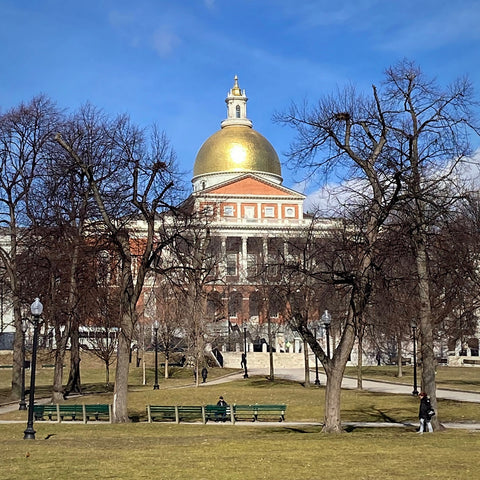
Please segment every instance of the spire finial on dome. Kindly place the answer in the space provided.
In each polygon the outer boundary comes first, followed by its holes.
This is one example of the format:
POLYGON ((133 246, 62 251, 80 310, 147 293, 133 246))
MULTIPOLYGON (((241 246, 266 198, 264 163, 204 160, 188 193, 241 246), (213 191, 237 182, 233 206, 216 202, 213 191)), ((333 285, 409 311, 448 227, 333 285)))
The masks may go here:
POLYGON ((241 90, 238 83, 238 76, 234 75, 234 85, 229 91, 225 100, 227 104, 227 117, 221 124, 222 128, 226 126, 235 125, 239 126, 240 125, 246 126, 252 128, 252 122, 247 117, 246 104, 248 100, 246 96, 245 90, 241 90))
POLYGON ((239 76, 235 75, 234 80, 234 85, 232 89, 232 94, 235 96, 240 96, 242 95, 241 90, 238 84, 238 77, 239 76))

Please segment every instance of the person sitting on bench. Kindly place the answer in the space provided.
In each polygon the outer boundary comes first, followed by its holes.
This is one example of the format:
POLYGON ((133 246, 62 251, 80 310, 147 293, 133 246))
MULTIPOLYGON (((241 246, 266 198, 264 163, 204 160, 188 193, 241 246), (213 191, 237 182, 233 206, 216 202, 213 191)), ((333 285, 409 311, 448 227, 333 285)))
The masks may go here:
POLYGON ((224 407, 224 409, 218 409, 222 411, 220 411, 216 412, 215 417, 216 417, 216 421, 221 421, 225 422, 226 420, 226 408, 228 405, 226 401, 224 400, 223 396, 220 396, 218 402, 217 401, 217 406, 222 407, 224 407))

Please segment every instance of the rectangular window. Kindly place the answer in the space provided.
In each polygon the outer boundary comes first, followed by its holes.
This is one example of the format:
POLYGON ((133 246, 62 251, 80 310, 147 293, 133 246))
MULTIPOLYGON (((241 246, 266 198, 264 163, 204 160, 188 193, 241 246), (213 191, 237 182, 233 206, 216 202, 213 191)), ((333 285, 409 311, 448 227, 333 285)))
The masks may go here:
POLYGON ((234 215, 234 207, 231 205, 227 205, 223 207, 223 212, 224 216, 229 217, 233 217, 234 215))
POLYGON ((248 254, 247 257, 247 275, 250 277, 257 275, 257 258, 255 254, 248 254))
POLYGON ((244 209, 244 215, 246 219, 254 219, 255 217, 255 207, 251 206, 245 206, 244 209))
POLYGON ((264 212, 265 219, 266 218, 274 218, 275 214, 275 209, 272 205, 271 207, 265 207, 264 212))
POLYGON ((202 207, 202 213, 207 216, 213 216, 214 212, 214 208, 212 204, 203 204, 202 207))
POLYGON ((234 276, 237 275, 237 254, 233 253, 234 254, 227 254, 226 274, 230 276, 234 276))

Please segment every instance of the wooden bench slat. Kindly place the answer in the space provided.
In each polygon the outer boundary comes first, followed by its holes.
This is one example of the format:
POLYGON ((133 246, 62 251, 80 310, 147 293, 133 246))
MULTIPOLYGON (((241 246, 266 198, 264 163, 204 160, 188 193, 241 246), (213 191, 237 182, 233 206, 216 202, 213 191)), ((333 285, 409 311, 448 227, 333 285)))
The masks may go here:
POLYGON ((219 421, 225 421, 231 417, 231 410, 230 406, 222 406, 213 404, 211 405, 205 405, 205 422, 210 420, 219 421))
POLYGON ((44 405, 34 405, 34 415, 36 420, 43 420, 47 416, 50 421, 52 421, 54 417, 58 422, 63 421, 65 417, 70 417, 73 421, 81 419, 86 423, 89 419, 90 416, 94 416, 96 420, 107 417, 110 422, 111 420, 111 406, 107 404, 46 404, 44 405))
POLYGON ((252 421, 257 421, 259 416, 278 416, 280 422, 285 420, 286 405, 280 405, 257 404, 252 405, 234 405, 234 414, 236 419, 247 416, 251 417, 252 421))

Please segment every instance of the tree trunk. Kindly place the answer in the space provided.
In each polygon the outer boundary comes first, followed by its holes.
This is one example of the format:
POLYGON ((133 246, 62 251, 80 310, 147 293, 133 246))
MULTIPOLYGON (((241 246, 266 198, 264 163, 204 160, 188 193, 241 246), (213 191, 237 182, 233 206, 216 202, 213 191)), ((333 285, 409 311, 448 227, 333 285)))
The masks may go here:
POLYGON ((307 388, 311 387, 310 386, 310 375, 309 358, 308 343, 305 338, 303 342, 304 358, 305 379, 304 386, 307 388))
POLYGON ((70 351, 70 367, 69 378, 65 389, 66 393, 82 393, 81 383, 80 368, 80 351, 79 336, 78 325, 75 321, 70 333, 71 350, 70 351))
POLYGON ((401 339, 400 335, 397 335, 397 377, 400 378, 403 376, 402 363, 402 346, 401 339))
POLYGON ((109 361, 105 359, 106 378, 105 379, 106 383, 106 387, 108 388, 110 384, 110 376, 109 361))
POLYGON ((63 377, 64 367, 65 354, 66 348, 65 348, 68 337, 66 333, 63 336, 61 332, 57 332, 58 328, 57 327, 55 334, 57 347, 55 351, 55 356, 54 377, 52 397, 52 403, 61 403, 64 399, 63 377))
POLYGON ((20 304, 18 297, 14 294, 12 295, 15 329, 15 333, 13 347, 13 362, 12 375, 11 392, 10 396, 12 400, 16 400, 20 399, 22 386, 22 369, 24 357, 23 350, 23 343, 22 318, 20 304))
POLYGON ((341 418, 341 386, 343 377, 343 373, 342 369, 336 368, 326 368, 327 380, 325 392, 325 414, 323 432, 330 433, 342 433, 341 418))
POLYGON ((359 330, 357 350, 357 389, 362 390, 363 388, 363 374, 362 370, 363 364, 363 331, 361 326, 359 330))
POLYGON ((169 359, 167 353, 165 356, 165 367, 164 378, 167 379, 169 378, 169 359))
POLYGON ((129 362, 130 340, 130 335, 124 333, 123 326, 118 339, 117 356, 117 361, 113 405, 113 423, 125 423, 129 421, 128 414, 128 384, 129 362))
POLYGON ((273 339, 272 338, 271 320, 270 316, 269 309, 267 309, 267 321, 268 333, 269 355, 269 380, 273 382, 275 380, 274 377, 274 360, 272 344, 273 339))
POLYGON ((416 261, 418 277, 418 285, 420 304, 419 314, 420 320, 420 332, 422 368, 422 384, 421 389, 426 392, 430 399, 432 406, 437 413, 432 419, 432 425, 434 430, 443 429, 439 420, 436 393, 436 381, 435 377, 436 363, 434 352, 434 348, 433 331, 431 319, 430 291, 429 286, 429 278, 427 266, 426 240, 424 234, 419 234, 416 240, 416 261))

